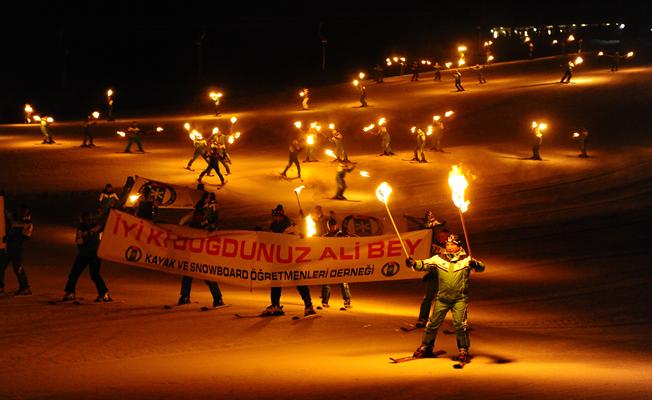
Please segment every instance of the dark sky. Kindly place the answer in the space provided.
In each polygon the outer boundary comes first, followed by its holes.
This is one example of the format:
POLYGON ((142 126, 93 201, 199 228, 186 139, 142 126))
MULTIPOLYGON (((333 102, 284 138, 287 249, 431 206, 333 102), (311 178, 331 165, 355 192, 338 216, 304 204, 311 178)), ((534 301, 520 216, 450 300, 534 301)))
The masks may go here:
POLYGON ((392 53, 398 52, 415 57, 438 57, 448 53, 456 41, 476 41, 479 27, 485 32, 492 25, 580 23, 621 19, 630 24, 639 23, 641 18, 649 18, 648 6, 618 2, 608 5, 591 5, 587 2, 417 2, 396 2, 392 8, 379 2, 340 2, 334 1, 272 2, 190 2, 174 1, 144 2, 96 1, 79 5, 69 2, 26 3, 26 7, 10 10, 5 6, 0 18, 0 41, 3 51, 2 73, 0 77, 5 95, 0 112, 4 115, 14 104, 28 101, 48 103, 59 112, 67 112, 78 105, 103 101, 103 91, 110 85, 123 95, 122 104, 134 109, 145 104, 191 102, 210 85, 218 85, 231 92, 262 92, 287 87, 342 81, 361 68, 369 68, 392 53), (321 73, 321 49, 320 34, 327 38, 327 73, 321 73))

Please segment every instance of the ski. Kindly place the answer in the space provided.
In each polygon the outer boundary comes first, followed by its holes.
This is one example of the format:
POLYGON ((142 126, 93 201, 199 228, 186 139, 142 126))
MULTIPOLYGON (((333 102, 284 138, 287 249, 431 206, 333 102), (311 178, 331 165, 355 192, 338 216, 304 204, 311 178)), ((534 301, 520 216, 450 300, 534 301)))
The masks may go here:
POLYGON ((51 305, 68 304, 72 304, 81 302, 85 299, 80 297, 80 298, 73 299, 69 300, 61 300, 63 299, 55 300, 48 300, 47 303, 51 305))
POLYGON ((463 369, 466 364, 470 363, 472 356, 468 354, 465 361, 459 361, 459 360, 456 356, 458 363, 453 365, 453 368, 456 369, 463 369))
POLYGON ((189 307, 184 307, 194 304, 198 304, 198 302, 192 302, 190 303, 178 305, 165 305, 164 304, 163 309, 167 310, 180 309, 184 309, 189 307))
POLYGON ((229 307, 232 305, 230 304, 225 304, 218 306, 214 307, 202 306, 200 309, 200 311, 205 312, 216 310, 224 308, 229 307))
POLYGON ((285 316, 285 314, 275 314, 270 315, 260 314, 243 314, 235 313, 234 316, 235 316, 242 319, 249 318, 261 318, 276 317, 285 316))
POLYGON ((109 302, 102 301, 96 302, 98 301, 86 302, 82 300, 84 299, 77 299, 71 302, 71 304, 77 306, 91 305, 95 305, 116 303, 122 303, 124 302, 120 301, 113 300, 109 302))
POLYGON ((406 324, 406 326, 404 326, 400 327, 401 330, 405 332, 410 332, 418 329, 425 328, 422 326, 417 326, 413 324, 406 324))
POLYGON ((319 314, 310 314, 312 315, 304 316, 298 316, 300 315, 294 316, 293 315, 292 320, 297 321, 305 320, 310 319, 320 318, 322 316, 319 314))
POLYGON ((418 357, 410 356, 406 357, 394 358, 390 357, 389 360, 391 360, 393 364, 394 363, 399 363, 411 361, 415 360, 432 358, 436 358, 444 354, 446 354, 446 351, 442 350, 441 350, 434 352, 432 356, 424 357, 418 357))

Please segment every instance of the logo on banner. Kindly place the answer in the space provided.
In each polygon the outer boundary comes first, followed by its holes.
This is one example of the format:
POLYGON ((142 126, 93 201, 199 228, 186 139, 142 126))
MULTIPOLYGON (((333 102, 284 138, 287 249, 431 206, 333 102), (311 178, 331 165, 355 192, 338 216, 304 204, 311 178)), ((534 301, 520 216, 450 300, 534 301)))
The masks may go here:
POLYGON ((153 195, 155 199, 156 203, 162 206, 168 206, 172 204, 176 201, 177 194, 175 189, 169 185, 164 184, 158 182, 150 181, 142 185, 138 193, 142 193, 145 186, 149 184, 153 195))
POLYGON ((141 259, 142 255, 142 253, 141 249, 135 246, 131 246, 126 249, 125 253, 125 257, 127 261, 133 262, 137 262, 141 259))
POLYGON ((385 264, 383 266, 381 270, 382 275, 386 277, 391 277, 395 275, 399 272, 400 268, 400 267, 399 263, 393 261, 385 264))

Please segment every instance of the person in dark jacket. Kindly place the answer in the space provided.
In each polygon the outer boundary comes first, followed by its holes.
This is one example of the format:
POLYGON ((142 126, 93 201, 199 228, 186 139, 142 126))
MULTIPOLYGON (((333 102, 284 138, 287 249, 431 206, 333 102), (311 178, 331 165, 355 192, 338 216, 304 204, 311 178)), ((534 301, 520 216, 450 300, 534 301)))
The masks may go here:
POLYGON ((283 171, 280 175, 286 177, 287 177, 286 173, 290 167, 291 167, 293 163, 296 167, 298 172, 298 178, 301 179, 301 169, 299 159, 299 154, 302 149, 300 145, 298 140, 294 139, 296 140, 292 140, 291 144, 289 147, 289 156, 288 163, 283 171))
POLYGON ((64 290, 63 302, 76 299, 76 286, 79 276, 88 265, 91 279, 95 285, 98 295, 94 302, 111 302, 112 300, 107 287, 103 279, 100 274, 101 261, 97 254, 97 251, 99 246, 102 227, 92 216, 88 211, 81 214, 80 223, 76 232, 76 242, 78 249, 78 253, 75 259, 64 290))
POLYGON ((223 176, 220 171, 219 164, 222 154, 219 149, 217 145, 212 145, 210 150, 208 154, 208 164, 206 169, 199 174, 198 181, 200 183, 202 183, 202 180, 205 175, 210 173, 211 170, 214 170, 220 179, 223 186, 225 184, 225 180, 223 176))
POLYGON ((2 239, 6 244, 6 248, 0 255, 0 294, 5 294, 4 283, 5 270, 9 263, 11 262, 18 281, 19 287, 14 295, 31 295, 32 293, 28 281, 26 273, 22 265, 22 257, 23 243, 32 236, 33 228, 31 214, 27 208, 21 207, 16 211, 7 215, 5 225, 7 229, 6 236, 2 239))

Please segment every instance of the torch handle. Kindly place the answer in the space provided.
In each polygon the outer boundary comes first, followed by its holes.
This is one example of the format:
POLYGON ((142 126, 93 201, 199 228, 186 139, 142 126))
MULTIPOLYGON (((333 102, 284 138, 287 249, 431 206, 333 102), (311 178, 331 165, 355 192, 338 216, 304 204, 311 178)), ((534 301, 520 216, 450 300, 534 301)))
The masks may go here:
POLYGON ((303 215, 303 213, 300 202, 298 193, 296 192, 295 191, 295 195, 297 199, 298 205, 301 215, 303 215))
POLYGON ((467 230, 465 224, 464 217, 463 219, 463 214, 459 208, 458 209, 463 229, 463 231, 467 248, 468 252, 469 258, 472 258, 472 253, 470 243, 468 237, 467 230))
POLYGON ((410 257, 410 256, 407 251, 399 232, 391 214, 391 213, 386 203, 385 204, 385 205, 388 215, 397 235, 402 248, 406 257, 410 257))

